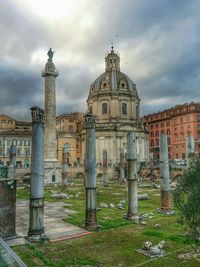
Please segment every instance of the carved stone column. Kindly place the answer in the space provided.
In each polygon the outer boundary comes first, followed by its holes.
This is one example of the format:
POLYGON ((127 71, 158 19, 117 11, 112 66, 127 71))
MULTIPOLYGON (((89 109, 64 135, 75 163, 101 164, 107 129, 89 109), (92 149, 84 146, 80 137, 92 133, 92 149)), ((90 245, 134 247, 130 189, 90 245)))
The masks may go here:
POLYGON ((160 166, 161 184, 161 210, 170 210, 171 208, 170 186, 169 169, 168 154, 167 135, 165 134, 161 134, 160 139, 160 166))
POLYGON ((31 108, 32 120, 32 142, 31 165, 31 176, 30 199, 30 208, 29 229, 28 236, 30 241, 39 241, 45 238, 44 231, 44 110, 35 106, 31 108))
POLYGON ((138 181, 137 176, 137 161, 136 142, 135 134, 133 131, 128 133, 127 142, 127 153, 128 173, 128 180, 127 178, 128 186, 128 212, 126 218, 133 221, 138 222, 139 218, 138 213, 138 192, 137 185, 138 181))
POLYGON ((124 148, 120 149, 120 182, 122 183, 126 181, 125 174, 124 163, 125 159, 125 155, 124 148))
POLYGON ((107 150, 103 150, 103 186, 108 186, 108 165, 107 154, 107 150))
POLYGON ((67 173, 68 169, 68 166, 67 159, 69 151, 69 146, 70 148, 69 144, 64 144, 64 146, 62 152, 62 186, 63 190, 65 189, 68 183, 67 173))
POLYGON ((85 221, 85 225, 84 223, 85 228, 90 229, 95 229, 97 228, 96 207, 96 147, 95 140, 96 142, 95 131, 95 116, 91 114, 87 113, 85 116, 85 127, 86 131, 85 136, 86 134, 85 147, 85 184, 86 200, 85 221))
POLYGON ((7 177, 11 178, 15 178, 16 174, 16 146, 12 144, 10 147, 9 151, 10 157, 10 163, 9 170, 9 176, 7 177), (13 174, 14 175, 10 175, 12 172, 13 174), (14 171, 10 171, 11 169, 14 171))
POLYGON ((61 175, 62 169, 58 162, 57 157, 57 150, 56 127, 56 87, 55 82, 56 78, 59 74, 52 59, 53 57, 53 53, 51 48, 48 53, 49 58, 45 66, 45 68, 42 72, 42 76, 45 80, 45 113, 45 153, 45 182, 49 183, 56 182, 61 182, 61 175))
POLYGON ((194 157, 195 147, 194 138, 193 136, 189 134, 187 137, 187 168, 190 168, 191 166, 194 161, 194 157))

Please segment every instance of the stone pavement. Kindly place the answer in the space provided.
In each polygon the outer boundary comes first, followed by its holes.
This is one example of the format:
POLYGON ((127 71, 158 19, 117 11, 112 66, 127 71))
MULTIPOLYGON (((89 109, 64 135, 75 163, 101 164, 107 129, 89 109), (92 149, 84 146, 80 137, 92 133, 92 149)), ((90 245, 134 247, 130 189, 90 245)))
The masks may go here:
MULTIPOLYGON (((71 205, 63 202, 55 202, 51 203, 46 201, 44 207, 44 211, 45 219, 44 217, 45 233, 48 238, 49 238, 49 242, 54 242, 71 238, 74 238, 92 233, 87 231, 83 228, 78 227, 71 224, 63 221, 65 219, 70 215, 78 212, 70 209, 69 209, 71 205)), ((22 237, 26 237, 28 233, 29 223, 29 200, 18 200, 16 204, 16 231, 17 235, 22 237)), ((7 243, 12 246, 11 242, 8 241, 7 243)))

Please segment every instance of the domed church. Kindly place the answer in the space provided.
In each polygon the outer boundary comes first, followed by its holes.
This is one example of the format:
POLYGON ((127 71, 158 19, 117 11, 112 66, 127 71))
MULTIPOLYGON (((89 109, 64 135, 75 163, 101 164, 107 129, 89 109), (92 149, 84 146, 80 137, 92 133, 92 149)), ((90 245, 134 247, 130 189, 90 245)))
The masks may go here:
POLYGON ((120 163, 120 154, 122 150, 126 153, 127 145, 127 133, 134 130, 136 134, 137 144, 137 153, 138 161, 143 162, 148 159, 148 136, 140 117, 140 100, 135 83, 125 74, 120 71, 120 58, 119 54, 115 52, 112 45, 110 53, 106 54, 105 61, 105 72, 98 77, 91 85, 87 103, 89 112, 97 116, 96 121, 96 159, 100 166, 103 161, 103 151, 106 150, 107 154, 108 166, 113 167, 120 163))

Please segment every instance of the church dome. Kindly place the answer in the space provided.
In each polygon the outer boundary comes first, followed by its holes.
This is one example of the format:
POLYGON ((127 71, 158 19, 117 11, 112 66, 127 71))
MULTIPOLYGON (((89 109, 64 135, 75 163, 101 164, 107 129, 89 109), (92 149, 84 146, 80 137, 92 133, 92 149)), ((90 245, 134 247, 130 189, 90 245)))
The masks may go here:
POLYGON ((136 85, 128 76, 120 71, 120 59, 119 54, 114 52, 113 48, 112 46, 111 52, 106 55, 105 60, 105 72, 98 77, 91 85, 89 95, 87 101, 88 108, 89 112, 95 114, 98 118, 98 123, 105 126, 105 123, 110 123, 111 121, 114 128, 116 123, 133 123, 133 121, 139 119, 139 109, 140 100, 138 96, 136 85))
POLYGON ((112 46, 111 52, 106 55, 105 60, 105 72, 98 77, 91 85, 90 90, 89 97, 95 96, 100 94, 104 94, 108 93, 117 94, 123 93, 121 94, 127 94, 139 99, 137 92, 136 84, 125 74, 120 71, 120 59, 119 54, 114 52, 113 48, 112 46))

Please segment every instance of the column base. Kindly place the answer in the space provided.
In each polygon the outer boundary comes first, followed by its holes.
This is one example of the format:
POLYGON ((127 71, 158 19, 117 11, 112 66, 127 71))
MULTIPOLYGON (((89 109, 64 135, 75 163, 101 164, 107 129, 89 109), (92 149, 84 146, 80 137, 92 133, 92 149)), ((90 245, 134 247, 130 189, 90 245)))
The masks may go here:
POLYGON ((170 211, 171 209, 171 202, 170 191, 167 191, 161 190, 161 210, 163 210, 170 211))
POLYGON ((97 223, 96 216, 96 209, 94 210, 86 210, 86 217, 84 225, 84 228, 88 230, 97 230, 99 228, 97 223))
POLYGON ((44 234, 34 234, 28 233, 28 235, 27 240, 32 243, 48 241, 48 237, 43 233, 44 234))
POLYGON ((128 213, 125 217, 126 220, 133 221, 135 223, 139 223, 140 219, 139 214, 136 214, 128 213))

